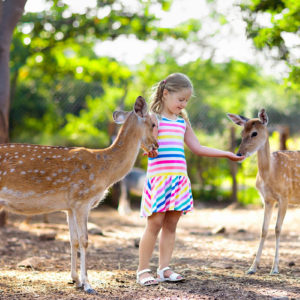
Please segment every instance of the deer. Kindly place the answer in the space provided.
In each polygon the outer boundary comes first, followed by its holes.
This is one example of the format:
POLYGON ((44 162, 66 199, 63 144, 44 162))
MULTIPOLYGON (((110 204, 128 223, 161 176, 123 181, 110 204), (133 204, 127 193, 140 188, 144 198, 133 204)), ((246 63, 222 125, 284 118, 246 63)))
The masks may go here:
POLYGON ((118 213, 122 216, 129 214, 132 212, 130 205, 130 193, 134 193, 133 194, 138 196, 142 196, 143 189, 146 178, 146 172, 142 169, 135 167, 120 181, 120 186, 121 194, 119 198, 118 211, 118 213))
POLYGON ((287 210, 288 204, 300 204, 300 151, 276 151, 271 153, 270 149, 268 129, 267 127, 268 121, 268 117, 265 109, 261 109, 258 114, 258 118, 249 119, 240 115, 232 114, 226 114, 235 124, 244 127, 241 134, 242 140, 236 155, 248 157, 257 152, 258 171, 256 179, 256 187, 264 203, 264 216, 259 246, 252 264, 246 274, 255 274, 259 265, 264 243, 267 237, 268 230, 273 208, 277 202, 278 207, 278 211, 275 229, 276 246, 274 259, 270 274, 275 275, 279 273, 279 252, 280 236, 285 215, 287 210))
POLYGON ((63 147, 23 144, 0 144, 0 207, 15 213, 28 215, 43 214, 58 211, 66 211, 69 228, 71 252, 71 273, 72 283, 89 294, 97 294, 88 281, 86 261, 86 252, 88 245, 87 221, 90 210, 98 205, 105 195, 108 188, 121 179, 131 170, 141 147, 146 153, 159 147, 152 133, 155 125, 147 111, 147 105, 144 98, 140 96, 136 99, 132 112, 116 111, 112 115, 115 122, 122 125, 115 140, 107 149, 90 149, 82 147, 63 147), (77 255, 78 247, 80 252, 80 280, 77 271, 77 255))

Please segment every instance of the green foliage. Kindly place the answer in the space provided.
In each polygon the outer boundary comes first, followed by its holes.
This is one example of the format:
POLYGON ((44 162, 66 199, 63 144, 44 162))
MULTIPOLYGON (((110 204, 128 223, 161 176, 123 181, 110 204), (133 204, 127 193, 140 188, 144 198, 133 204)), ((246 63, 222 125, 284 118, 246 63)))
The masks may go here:
MULTIPOLYGON (((182 72, 190 77, 194 85, 194 95, 189 102, 187 109, 191 123, 201 144, 215 148, 229 150, 229 126, 233 125, 226 117, 227 112, 242 114, 248 117, 256 116, 259 108, 266 107, 272 127, 282 123, 290 124, 292 134, 296 134, 299 126, 300 93, 296 91, 299 69, 292 68, 288 90, 273 79, 263 76, 256 66, 233 60, 223 63, 216 63, 212 60, 197 59, 185 64, 178 65, 177 58, 171 51, 164 51, 159 48, 135 69, 131 69, 115 60, 104 57, 98 58, 93 49, 98 40, 115 40, 118 36, 131 34, 142 40, 150 38, 158 40, 181 38, 188 42, 198 42, 197 32, 201 29, 201 23, 197 20, 190 20, 181 24, 174 29, 156 27, 156 17, 150 14, 150 6, 155 3, 165 10, 169 9, 171 1, 139 1, 140 7, 139 11, 128 11, 127 7, 114 5, 115 0, 97 1, 97 7, 88 9, 84 14, 70 13, 68 6, 58 1, 53 1, 51 7, 43 12, 25 14, 15 33, 11 50, 11 72, 12 99, 10 122, 11 141, 16 142, 85 146, 90 148, 109 146, 111 137, 112 112, 119 107, 126 110, 131 110, 136 97, 142 95, 149 101, 152 86, 174 72, 182 72)), ((226 201, 230 200, 231 182, 228 160, 198 157, 187 150, 186 155, 189 174, 192 182, 195 199, 211 201, 226 201)), ((238 165, 238 182, 241 187, 238 199, 244 203, 252 203, 259 199, 254 187, 257 168, 255 155, 238 165)), ((259 43, 264 47, 264 41, 275 39, 274 33, 264 30, 261 38, 256 35, 259 43)), ((270 1, 253 1, 253 9, 265 10, 272 5, 270 1)), ((282 12, 282 7, 288 2, 275 1, 271 9, 282 12)), ((226 17, 212 12, 213 17, 218 19, 222 25, 226 22, 226 17)), ((137 165, 146 168, 147 158, 138 157, 137 165)), ((277 147, 278 136, 272 134, 272 144, 277 147)))
POLYGON ((300 20, 300 1, 288 0, 283 1, 279 0, 251 0, 241 4, 241 8, 245 13, 245 20, 247 23, 247 32, 249 37, 253 39, 255 46, 259 49, 263 49, 265 48, 278 50, 277 58, 284 60, 289 64, 291 72, 290 73, 289 82, 291 82, 291 86, 297 88, 300 84, 300 76, 295 76, 295 74, 299 74, 299 57, 293 58, 292 52, 294 47, 289 47, 284 37, 284 34, 288 34, 296 36, 299 36, 300 20), (260 21, 263 18, 270 19, 270 25, 262 25, 260 21))
POLYGON ((238 195, 239 203, 245 206, 250 205, 248 204, 258 205, 262 203, 257 190, 255 189, 257 188, 250 186, 252 187, 244 188, 240 188, 238 191, 238 195))
POLYGON ((112 122, 112 114, 114 110, 116 110, 124 96, 124 90, 120 88, 107 87, 105 90, 102 97, 94 98, 88 97, 86 103, 87 107, 81 110, 78 116, 71 114, 66 114, 67 123, 61 131, 61 134, 68 145, 84 145, 90 147, 106 147, 111 143, 109 134, 108 133, 109 122, 112 122))

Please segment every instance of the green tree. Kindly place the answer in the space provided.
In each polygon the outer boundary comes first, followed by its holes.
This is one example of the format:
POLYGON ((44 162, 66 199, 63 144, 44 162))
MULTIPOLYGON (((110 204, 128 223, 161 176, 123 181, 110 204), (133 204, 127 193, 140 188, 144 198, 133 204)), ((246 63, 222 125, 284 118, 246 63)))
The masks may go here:
POLYGON ((128 67, 121 65, 113 59, 97 57, 93 49, 96 43, 102 40, 115 40, 118 36, 129 35, 134 35, 140 40, 151 39, 161 40, 168 37, 189 39, 190 33, 199 29, 197 22, 192 21, 176 28, 160 28, 155 25, 157 18, 149 12, 151 5, 160 5, 161 9, 168 10, 172 1, 161 0, 153 1, 138 1, 139 8, 135 10, 130 9, 125 5, 115 1, 97 1, 96 7, 86 7, 83 13, 74 13, 69 6, 60 1, 47 1, 49 7, 40 13, 28 13, 23 16, 14 34, 11 53, 12 92, 13 104, 11 111, 11 135, 13 140, 40 143, 53 143, 52 135, 56 135, 66 123, 66 114, 71 113, 77 116, 86 105, 84 99, 88 97, 92 98, 99 97, 103 92, 102 84, 104 83, 120 87, 125 89, 132 78, 132 73, 128 67), (43 128, 42 132, 39 128, 43 128))
MULTIPOLYGON (((1 81, 0 90, 0 143, 8 142, 9 131, 8 133, 9 125, 9 121, 10 91, 9 68, 10 49, 10 45, 12 37, 13 32, 18 21, 22 15, 26 1, 27 0, 13 0, 9 1, 0 1, 0 83, 1 81)), ((6 219, 6 215, 4 211, 0 213, 0 226, 4 226, 6 219)))
POLYGON ((255 46, 259 49, 277 49, 277 54, 272 53, 276 58, 286 61, 290 68, 289 82, 295 89, 299 88, 300 82, 300 64, 298 52, 300 44, 295 44, 289 45, 287 41, 290 38, 298 37, 299 41, 300 15, 300 2, 295 0, 250 0, 240 5, 245 14, 245 20, 247 23, 247 31, 248 35, 254 42, 255 46), (269 20, 269 24, 262 24, 261 19, 263 18, 269 20))

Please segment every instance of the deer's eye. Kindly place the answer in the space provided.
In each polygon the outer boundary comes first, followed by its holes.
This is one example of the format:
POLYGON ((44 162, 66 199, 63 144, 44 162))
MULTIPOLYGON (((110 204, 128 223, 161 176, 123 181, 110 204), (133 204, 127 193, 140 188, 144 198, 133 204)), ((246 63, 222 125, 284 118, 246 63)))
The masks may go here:
POLYGON ((251 137, 253 137, 257 136, 257 132, 253 132, 251 135, 251 137))
POLYGON ((156 126, 153 122, 152 127, 153 128, 156 126))

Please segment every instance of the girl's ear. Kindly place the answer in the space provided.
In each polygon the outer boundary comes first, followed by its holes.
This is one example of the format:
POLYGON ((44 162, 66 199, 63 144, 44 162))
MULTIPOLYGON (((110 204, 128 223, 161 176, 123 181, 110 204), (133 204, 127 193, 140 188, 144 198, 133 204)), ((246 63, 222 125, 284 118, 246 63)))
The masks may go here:
POLYGON ((163 97, 166 97, 169 93, 169 91, 168 90, 164 88, 163 93, 163 97))

